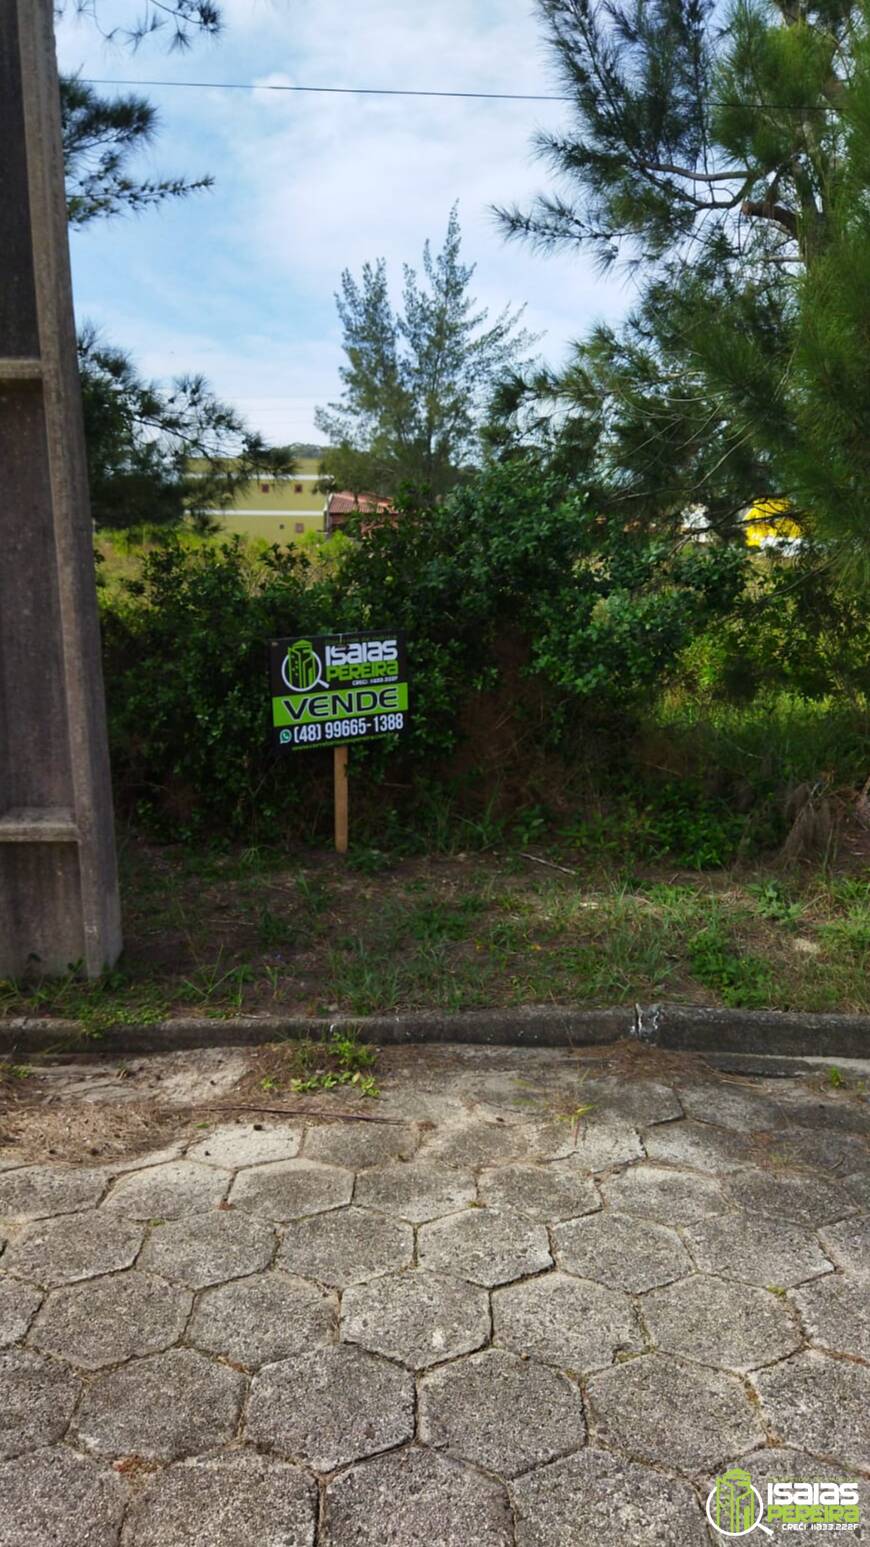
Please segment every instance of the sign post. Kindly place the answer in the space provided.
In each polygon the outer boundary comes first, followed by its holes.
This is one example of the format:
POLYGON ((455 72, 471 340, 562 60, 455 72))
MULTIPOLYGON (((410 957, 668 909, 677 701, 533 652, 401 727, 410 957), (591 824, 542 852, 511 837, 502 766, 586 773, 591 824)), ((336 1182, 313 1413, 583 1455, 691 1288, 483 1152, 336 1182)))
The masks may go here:
POLYGON ((348 748, 346 744, 335 748, 334 753, 334 828, 336 853, 345 854, 348 848, 348 748))
POLYGON ((409 727, 409 695, 404 637, 396 633, 354 633, 271 640, 270 647, 270 686, 272 702, 273 747, 280 752, 332 746, 334 753, 334 808, 336 852, 348 852, 348 751, 350 744, 403 734, 409 727))

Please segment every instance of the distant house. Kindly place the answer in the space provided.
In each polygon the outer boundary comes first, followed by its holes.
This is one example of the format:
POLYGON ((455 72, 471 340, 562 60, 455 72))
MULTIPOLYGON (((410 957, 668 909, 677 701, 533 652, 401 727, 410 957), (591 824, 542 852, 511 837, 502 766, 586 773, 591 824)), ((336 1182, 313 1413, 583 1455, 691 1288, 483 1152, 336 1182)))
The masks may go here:
POLYGON ((328 536, 343 529, 351 517, 360 515, 375 518, 370 520, 361 522, 360 529, 363 535, 386 519, 395 519, 395 515, 388 500, 374 495, 356 495, 348 491, 331 493, 327 499, 325 517, 325 530, 328 536))
POLYGON ((223 531, 242 535, 284 545, 298 541, 311 531, 323 532, 326 509, 323 493, 318 492, 320 456, 298 456, 297 470, 290 474, 277 477, 268 475, 239 487, 232 504, 224 508, 211 509, 206 512, 223 531))
POLYGON ((789 513, 791 506, 789 501, 779 498, 759 500, 744 513, 744 529, 748 546, 759 549, 772 547, 788 553, 795 551, 802 538, 801 528, 789 513))

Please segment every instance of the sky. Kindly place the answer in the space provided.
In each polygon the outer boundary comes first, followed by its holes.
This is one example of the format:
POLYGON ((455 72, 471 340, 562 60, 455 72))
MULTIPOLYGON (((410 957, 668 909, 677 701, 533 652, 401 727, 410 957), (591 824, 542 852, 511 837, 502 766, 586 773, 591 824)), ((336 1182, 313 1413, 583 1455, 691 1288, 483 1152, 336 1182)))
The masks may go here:
MULTIPOLYGON (((96 222, 71 236, 76 318, 94 322, 108 340, 130 351, 143 374, 162 381, 183 373, 203 373, 216 391, 274 444, 318 440, 313 410, 340 394, 341 332, 333 298, 345 266, 357 274, 366 260, 386 258, 397 300, 403 261, 418 265, 425 239, 440 247, 452 203, 458 199, 465 260, 477 263, 472 293, 495 314, 508 304, 526 304, 525 324, 542 335, 536 351, 553 365, 596 319, 616 319, 629 307, 631 295, 619 277, 602 278, 583 254, 542 257, 523 244, 504 241, 491 207, 524 202, 549 183, 547 169, 533 157, 533 131, 566 123, 562 104, 281 94, 258 89, 271 83, 548 93, 559 89, 531 0, 442 0, 434 7, 407 0, 223 0, 226 30, 218 40, 197 40, 187 52, 169 52, 158 34, 134 51, 105 37, 70 1, 57 29, 61 70, 114 81, 252 82, 251 89, 231 91, 164 85, 141 88, 159 108, 162 132, 136 168, 145 175, 215 175, 215 189, 134 217, 96 222)), ((143 0, 97 0, 103 30, 141 13, 143 0)))

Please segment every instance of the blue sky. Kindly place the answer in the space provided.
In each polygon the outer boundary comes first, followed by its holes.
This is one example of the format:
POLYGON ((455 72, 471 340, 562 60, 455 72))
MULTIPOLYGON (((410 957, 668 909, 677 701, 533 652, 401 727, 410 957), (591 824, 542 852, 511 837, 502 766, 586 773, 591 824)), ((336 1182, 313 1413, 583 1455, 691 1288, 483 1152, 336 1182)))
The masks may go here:
MULTIPOLYGON (((521 202, 548 179, 531 154, 532 131, 565 121, 560 105, 312 96, 250 91, 190 90, 169 86, 142 88, 161 112, 162 132, 141 169, 191 177, 209 171, 217 178, 213 191, 135 218, 101 222, 71 236, 77 318, 93 320, 111 340, 129 349, 149 377, 200 371, 273 442, 314 439, 313 409, 338 394, 341 337, 333 298, 342 268, 384 255, 398 288, 403 260, 417 263, 425 237, 440 245, 451 204, 458 198, 466 259, 478 263, 473 292, 493 313, 508 303, 527 303, 526 322, 543 336, 537 350, 553 363, 595 319, 619 317, 631 298, 619 277, 602 279, 585 256, 543 258, 521 245, 505 243, 490 213, 491 204, 521 202)), ((224 0, 227 29, 218 42, 197 42, 188 53, 169 53, 157 38, 134 52, 103 40, 91 21, 75 19, 70 5, 57 30, 61 69, 110 79, 386 86, 492 91, 545 92, 558 90, 531 4, 506 0, 441 0, 434 8, 403 0, 224 0)), ((100 0, 103 26, 139 13, 139 0, 100 0)))

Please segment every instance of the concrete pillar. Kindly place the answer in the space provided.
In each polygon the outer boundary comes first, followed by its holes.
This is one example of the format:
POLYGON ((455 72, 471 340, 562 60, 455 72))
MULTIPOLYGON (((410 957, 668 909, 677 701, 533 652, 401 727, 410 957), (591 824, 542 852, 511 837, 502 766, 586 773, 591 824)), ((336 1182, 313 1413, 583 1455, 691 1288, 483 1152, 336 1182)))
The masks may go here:
POLYGON ((93 555, 65 215, 59 100, 51 0, 0 0, 0 789, 0 978, 63 973, 72 963, 92 977, 114 962, 122 946, 93 555))

